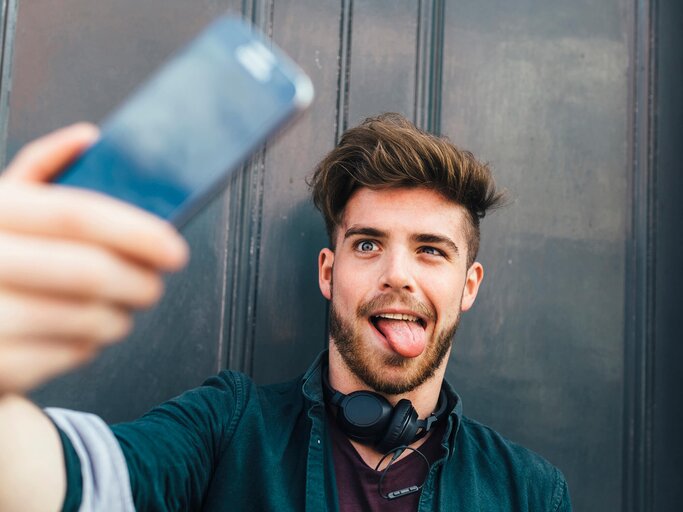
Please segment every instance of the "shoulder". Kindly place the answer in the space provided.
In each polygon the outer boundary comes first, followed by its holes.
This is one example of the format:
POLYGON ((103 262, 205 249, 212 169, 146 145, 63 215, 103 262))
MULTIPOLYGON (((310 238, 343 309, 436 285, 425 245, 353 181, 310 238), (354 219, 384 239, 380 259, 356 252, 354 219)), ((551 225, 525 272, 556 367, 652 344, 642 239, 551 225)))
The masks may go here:
POLYGON ((491 428, 476 421, 463 416, 457 438, 456 451, 460 451, 460 458, 474 470, 480 479, 489 485, 508 492, 514 492, 530 503, 542 504, 549 510, 568 510, 568 493, 566 481, 561 471, 540 455, 529 449, 507 439, 491 428))
POLYGON ((257 406, 261 408, 267 405, 276 409, 281 405, 302 400, 301 387, 301 377, 282 383, 266 385, 257 385, 251 377, 243 373, 230 370, 224 370, 206 379, 200 386, 189 390, 162 405, 177 405, 181 404, 186 407, 210 407, 227 408, 239 413, 250 407, 257 406))
POLYGON ((198 408, 221 409, 227 409, 233 411, 240 411, 252 387, 253 383, 249 377, 238 372, 226 370, 207 378, 201 385, 187 391, 165 403, 161 406, 179 406, 192 409, 198 408))
POLYGON ((208 379, 198 388, 190 392, 198 392, 202 394, 217 394, 223 400, 228 400, 232 402, 232 406, 238 414, 257 414, 261 416, 286 416, 291 409, 299 410, 305 405, 301 389, 302 378, 298 377, 289 381, 274 384, 262 385, 256 384, 252 378, 244 373, 229 370, 225 370, 208 379))
POLYGON ((235 393, 258 393, 265 396, 289 394, 292 393, 299 394, 301 390, 302 377, 300 376, 288 381, 273 384, 263 385, 256 384, 252 377, 244 373, 232 370, 223 370, 217 374, 206 379, 200 387, 215 387, 221 389, 229 388, 235 393))
POLYGON ((460 446, 461 449, 465 449, 472 455, 481 457, 485 456, 489 458, 492 464, 505 467, 510 467, 527 474, 539 474, 554 473, 555 467, 538 454, 514 442, 507 439, 490 427, 464 416, 461 421, 458 439, 468 446, 460 446))

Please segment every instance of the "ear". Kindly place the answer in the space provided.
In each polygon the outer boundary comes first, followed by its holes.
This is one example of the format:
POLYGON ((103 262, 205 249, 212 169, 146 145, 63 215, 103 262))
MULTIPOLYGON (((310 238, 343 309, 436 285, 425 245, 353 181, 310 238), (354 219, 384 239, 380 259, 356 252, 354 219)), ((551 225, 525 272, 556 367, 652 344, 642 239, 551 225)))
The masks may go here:
POLYGON ((325 248, 320 251, 318 260, 319 282, 319 286, 322 294, 326 299, 331 300, 332 296, 332 278, 334 258, 334 252, 328 248, 325 248))
POLYGON ((470 309, 474 303, 481 283, 484 275, 484 270, 482 265, 478 262, 474 262, 467 271, 466 281, 465 282, 461 304, 461 311, 466 311, 470 309))

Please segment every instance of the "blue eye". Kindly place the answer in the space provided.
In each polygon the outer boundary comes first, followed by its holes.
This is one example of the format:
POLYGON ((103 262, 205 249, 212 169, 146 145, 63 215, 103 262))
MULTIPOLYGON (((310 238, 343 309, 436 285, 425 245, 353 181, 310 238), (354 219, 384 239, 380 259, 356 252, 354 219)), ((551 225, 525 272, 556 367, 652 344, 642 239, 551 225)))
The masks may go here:
POLYGON ((376 247, 375 243, 369 240, 363 240, 359 242, 358 242, 356 246, 356 249, 362 252, 369 252, 373 251, 376 247))
POLYGON ((421 252, 426 254, 438 256, 442 255, 441 251, 433 247, 425 246, 426 247, 421 247, 420 250, 421 252))

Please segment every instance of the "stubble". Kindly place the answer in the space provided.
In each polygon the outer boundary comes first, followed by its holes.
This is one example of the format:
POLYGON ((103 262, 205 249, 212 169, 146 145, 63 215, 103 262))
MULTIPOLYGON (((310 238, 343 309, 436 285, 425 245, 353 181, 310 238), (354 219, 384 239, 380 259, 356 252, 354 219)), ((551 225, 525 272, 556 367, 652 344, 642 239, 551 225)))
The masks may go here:
POLYGON ((394 297, 383 296, 360 305, 354 318, 350 321, 342 317, 335 306, 335 302, 332 297, 330 315, 330 335, 344 362, 351 372, 374 391, 389 395, 396 395, 409 392, 418 387, 433 376, 449 352, 459 323, 460 315, 451 324, 432 336, 427 342, 424 353, 416 358, 407 358, 397 354, 380 354, 365 347, 360 331, 361 322, 367 322, 368 312, 375 310, 383 305, 395 304, 399 302, 419 311, 425 316, 433 320, 435 315, 425 306, 405 298, 398 299, 394 297), (400 376, 396 377, 397 369, 400 376))

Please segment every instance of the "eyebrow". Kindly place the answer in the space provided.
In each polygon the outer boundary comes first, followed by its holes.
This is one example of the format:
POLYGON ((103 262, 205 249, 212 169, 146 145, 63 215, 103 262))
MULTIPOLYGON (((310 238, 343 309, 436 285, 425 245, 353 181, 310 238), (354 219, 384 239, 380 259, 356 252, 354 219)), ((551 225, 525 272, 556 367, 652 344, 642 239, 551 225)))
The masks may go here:
MULTIPOLYGON (((412 241, 418 243, 438 244, 448 247, 454 254, 459 255, 459 249, 453 240, 446 236, 430 233, 421 233, 410 236, 412 241)), ((344 239, 347 239, 353 236, 368 236, 373 238, 382 239, 388 236, 386 232, 375 228, 367 227, 350 227, 344 234, 344 239)))
POLYGON ((416 234, 411 237, 412 240, 418 243, 423 243, 436 244, 443 245, 449 248, 453 253, 457 255, 459 254, 459 250, 455 242, 448 237, 441 235, 434 234, 428 233, 422 234, 416 234))
POLYGON ((374 228, 366 227, 350 227, 344 234, 344 239, 354 236, 360 235, 365 236, 369 236, 375 238, 387 238, 387 233, 383 231, 374 228))

